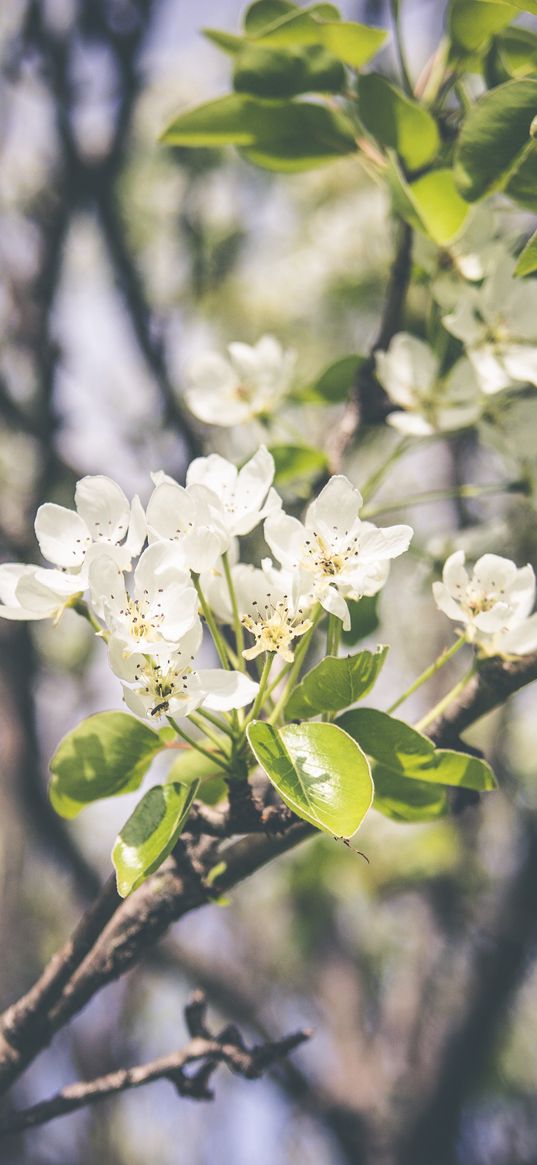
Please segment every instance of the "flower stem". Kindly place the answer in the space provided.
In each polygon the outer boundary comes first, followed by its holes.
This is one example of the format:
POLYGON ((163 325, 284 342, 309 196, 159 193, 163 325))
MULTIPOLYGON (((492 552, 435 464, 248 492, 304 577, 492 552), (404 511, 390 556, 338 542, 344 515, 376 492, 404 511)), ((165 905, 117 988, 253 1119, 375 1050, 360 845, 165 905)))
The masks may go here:
POLYGON ((444 650, 437 658, 390 706, 387 710, 387 714, 391 714, 417 690, 436 673, 454 656, 467 640, 465 635, 460 635, 452 646, 444 650))
POLYGON ((167 716, 168 721, 174 729, 180 738, 201 754, 212 763, 217 765, 227 773, 230 771, 230 765, 222 760, 208 749, 207 749, 177 725, 173 717, 167 716))
POLYGON ((299 673, 310 643, 312 637, 318 623, 324 612, 323 608, 319 604, 316 611, 312 616, 312 625, 307 632, 303 635, 295 653, 294 661, 289 671, 284 690, 280 696, 269 718, 269 723, 274 723, 280 715, 289 697, 299 673))
POLYGON ((475 661, 461 679, 450 690, 415 726, 416 730, 421 731, 427 726, 441 715, 445 710, 463 691, 475 673, 475 661))
POLYGON ((522 483, 515 482, 513 483, 500 483, 466 484, 456 487, 430 491, 408 497, 399 501, 385 504, 364 510, 362 517, 368 520, 383 514, 403 509, 413 505, 426 504, 456 498, 463 498, 470 499, 491 494, 525 492, 522 483))
POLYGON ((78 614, 85 618, 92 628, 98 634, 104 639, 108 639, 109 634, 99 622, 84 599, 79 598, 72 605, 72 609, 78 614))
POLYGON ((341 620, 332 614, 329 614, 327 629, 327 655, 337 656, 339 648, 339 643, 342 625, 341 620))
POLYGON ((246 671, 246 664, 242 654, 244 646, 244 642, 243 629, 240 617, 235 589, 233 582, 229 561, 228 552, 224 552, 222 556, 223 566, 231 604, 233 616, 233 624, 236 640, 237 655, 240 662, 240 669, 246 671))
POLYGON ((404 89, 409 96, 413 96, 413 87, 407 63, 402 33, 401 20, 401 0, 390 0, 390 5, 394 27, 394 37, 404 89))
POLYGON ((210 631, 222 666, 226 669, 230 670, 230 664, 226 644, 218 629, 214 616, 205 597, 199 581, 199 576, 192 572, 193 581, 207 625, 210 631))
POLYGON ((197 711, 197 715, 204 718, 218 729, 218 731, 223 733, 231 737, 234 735, 233 731, 229 725, 223 720, 208 711, 204 708, 199 708, 197 711))
POLYGON ((275 653, 267 653, 260 679, 258 692, 252 708, 245 720, 243 726, 243 735, 248 724, 256 719, 263 704, 266 695, 267 687, 271 669, 275 658, 275 653))
POLYGON ((226 754, 223 748, 223 743, 222 738, 217 736, 215 732, 210 729, 204 724, 202 719, 194 713, 190 713, 188 717, 191 723, 209 739, 215 746, 218 752, 225 758, 226 754))

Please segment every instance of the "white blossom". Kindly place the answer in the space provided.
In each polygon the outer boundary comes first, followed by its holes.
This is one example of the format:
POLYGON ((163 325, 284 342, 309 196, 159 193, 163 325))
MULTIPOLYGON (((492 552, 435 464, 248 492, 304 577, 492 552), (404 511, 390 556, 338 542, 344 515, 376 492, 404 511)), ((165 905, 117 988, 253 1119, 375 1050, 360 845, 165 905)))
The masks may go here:
POLYGON ((466 287, 460 295, 455 310, 443 318, 444 326, 464 343, 483 392, 492 394, 519 383, 537 385, 537 281, 516 279, 513 274, 514 262, 510 256, 504 256, 480 287, 466 287))
POLYGON ((386 352, 376 352, 376 374, 391 400, 402 410, 391 413, 387 419, 389 424, 401 432, 417 436, 425 436, 440 431, 449 431, 465 427, 476 422, 481 412, 479 387, 475 373, 469 360, 461 357, 444 378, 439 376, 439 359, 427 343, 407 333, 399 333, 393 337, 386 352))
POLYGON ((319 601, 326 610, 341 619, 346 630, 350 627, 350 616, 345 598, 355 599, 376 593, 386 581, 390 559, 398 556, 408 548, 413 532, 410 526, 399 525, 381 529, 369 522, 361 521, 357 515, 362 503, 361 495, 343 475, 332 477, 308 508, 304 524, 294 517, 284 514, 269 516, 264 525, 265 538, 275 557, 285 570, 300 572, 299 588, 302 594, 309 593, 314 601, 319 601))
POLYGON ((184 488, 170 478, 166 477, 159 481, 149 500, 146 512, 149 544, 162 540, 173 542, 180 552, 184 569, 200 573, 211 569, 222 554, 230 548, 231 537, 223 524, 213 492, 202 485, 192 484, 184 488))
POLYGON ((231 343, 228 347, 229 358, 216 353, 206 353, 193 362, 189 370, 186 397, 189 408, 196 417, 208 424, 227 427, 247 422, 258 416, 273 413, 289 390, 295 361, 295 353, 284 350, 274 337, 265 335, 253 346, 238 342, 231 343))
POLYGON ((534 572, 530 564, 519 568, 509 559, 493 554, 485 554, 476 562, 471 576, 466 569, 464 551, 458 550, 448 558, 443 568, 443 581, 433 583, 433 593, 437 605, 444 614, 463 625, 468 641, 477 645, 482 652, 488 655, 522 655, 537 649, 537 614, 529 617, 534 604, 536 587, 534 572))
POLYGON ((37 620, 49 618, 58 619, 74 597, 81 594, 83 590, 80 575, 73 575, 63 571, 48 569, 35 565, 16 563, 5 563, 0 566, 0 616, 12 620, 37 620))
POLYGON ((158 659, 140 652, 126 653, 123 642, 115 637, 109 641, 109 659, 112 670, 122 681, 124 698, 127 705, 137 716, 151 718, 186 716, 200 707, 219 712, 243 707, 252 702, 258 692, 258 684, 243 673, 221 669, 196 669, 193 665, 202 637, 202 629, 199 620, 182 638, 178 648, 161 654, 158 659))
POLYGON ((219 522, 231 536, 244 535, 252 531, 257 524, 269 514, 281 508, 281 500, 275 490, 271 488, 275 470, 273 457, 263 444, 239 471, 234 464, 218 454, 197 458, 191 463, 187 472, 187 487, 193 485, 205 487, 213 492, 215 509, 219 522))
POLYGON ((312 603, 305 600, 304 605, 298 593, 299 576, 285 571, 279 572, 264 562, 262 571, 253 567, 241 571, 236 567, 234 581, 238 608, 244 628, 254 636, 254 645, 242 651, 244 658, 250 660, 265 652, 278 654, 287 662, 292 662, 294 656, 290 646, 293 640, 301 636, 311 628, 312 622, 309 616, 312 603))
POLYGON ((141 650, 154 656, 165 655, 189 632, 199 623, 197 595, 189 576, 181 567, 181 560, 173 543, 154 543, 143 552, 134 573, 132 594, 127 590, 124 575, 111 556, 102 555, 92 563, 89 570, 91 598, 94 609, 114 638, 121 642, 127 655, 141 650))
POLYGON ((74 572, 79 571, 103 551, 114 557, 121 569, 129 570, 133 557, 140 553, 146 536, 145 516, 138 496, 130 504, 120 486, 105 475, 83 477, 77 484, 75 492, 76 511, 53 503, 46 503, 38 508, 35 524, 36 535, 43 557, 58 567, 74 572))

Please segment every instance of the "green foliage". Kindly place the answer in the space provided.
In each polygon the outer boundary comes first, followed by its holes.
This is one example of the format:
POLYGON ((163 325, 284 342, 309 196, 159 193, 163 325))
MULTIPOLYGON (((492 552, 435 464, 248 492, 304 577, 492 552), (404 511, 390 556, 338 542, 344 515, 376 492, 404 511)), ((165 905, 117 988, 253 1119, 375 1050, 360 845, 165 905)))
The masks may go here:
POLYGON ((379 594, 371 596, 365 596, 358 601, 347 600, 347 605, 350 613, 351 625, 350 630, 342 632, 342 640, 345 645, 352 646, 378 629, 380 621, 378 613, 379 594))
POLYGON ((429 237, 440 246, 446 246, 453 241, 462 230, 469 212, 469 208, 456 188, 452 171, 446 168, 432 170, 412 182, 407 182, 392 155, 388 174, 388 178, 395 210, 414 228, 429 237))
POLYGON ((358 84, 359 110, 360 117, 367 131, 383 146, 395 150, 409 170, 417 170, 433 160, 439 151, 440 140, 436 122, 430 113, 416 101, 409 98, 397 87, 378 74, 371 73, 360 77, 358 84))
POLYGON ((430 821, 447 814, 449 806, 447 791, 444 787, 409 778, 405 775, 396 773, 380 764, 375 764, 374 769, 375 794, 373 807, 386 816, 396 821, 414 823, 430 821))
POLYGON ((344 402, 356 383, 358 372, 365 358, 356 354, 343 357, 328 366, 321 374, 315 382, 300 392, 299 397, 300 401, 310 403, 334 404, 344 402))
POLYGON ((530 274, 537 270, 537 230, 532 236, 519 256, 515 271, 516 276, 524 276, 530 274))
POLYGON ((335 725, 322 723, 291 725, 278 730, 266 722, 256 721, 248 727, 248 739, 256 758, 277 790, 285 804, 302 818, 317 828, 336 836, 349 837, 356 831, 372 803, 373 785, 368 760, 352 738, 335 725))
POLYGON ((485 0, 452 0, 448 15, 448 29, 456 55, 472 53, 481 54, 486 52, 493 36, 506 27, 515 16, 509 4, 485 0))
POLYGON ((314 447, 282 444, 269 447, 275 463, 275 485, 283 487, 291 485, 301 481, 314 479, 326 472, 328 466, 327 455, 321 450, 314 447))
POLYGON ((354 150, 355 144, 352 125, 344 114, 321 105, 287 102, 266 102, 237 94, 232 94, 184 113, 173 121, 163 134, 162 139, 165 143, 190 147, 235 145, 243 149, 248 159, 268 169, 296 172, 318 166, 354 150))
POLYGON ((287 720, 309 719, 323 713, 334 713, 348 707, 364 697, 373 687, 384 664, 388 651, 388 647, 379 647, 376 652, 362 651, 355 655, 337 658, 330 656, 326 657, 307 673, 295 689, 285 707, 285 716, 287 720))
POLYGON ((112 860, 116 871, 118 893, 124 898, 137 888, 147 876, 157 869, 172 850, 184 826, 197 790, 196 781, 186 786, 175 782, 150 788, 142 798, 118 835, 112 851, 112 860))
POLYGON ((84 806, 96 800, 129 792, 138 788, 154 757, 164 746, 161 736, 139 720, 127 713, 110 711, 93 715, 83 721, 62 739, 50 763, 52 778, 49 788, 50 799, 55 809, 60 815, 70 818, 76 816, 84 806))
POLYGON ((367 754, 392 774, 423 781, 484 791, 496 788, 496 782, 490 766, 484 761, 472 756, 446 749, 437 749, 430 739, 404 722, 375 709, 366 708, 352 710, 343 714, 336 722, 357 741, 367 754))
POLYGON ((262 44, 247 44, 237 56, 233 74, 233 83, 236 91, 263 98, 287 98, 308 92, 340 93, 345 85, 345 71, 343 65, 321 46, 317 45, 289 48, 285 50, 267 47, 262 44))
POLYGON ((514 79, 535 76, 537 72, 537 34, 529 29, 518 27, 512 27, 507 29, 499 36, 495 38, 486 61, 487 77, 490 78, 489 87, 514 79))
POLYGON ((510 81, 486 93, 477 103, 466 119, 456 147, 454 173, 459 190, 467 201, 473 202, 496 190, 507 189, 515 199, 523 201, 515 180, 520 177, 523 187, 528 186, 527 195, 531 200, 530 205, 537 203, 533 181, 536 171, 537 146, 531 136, 531 125, 537 109, 537 80, 526 79, 510 81))

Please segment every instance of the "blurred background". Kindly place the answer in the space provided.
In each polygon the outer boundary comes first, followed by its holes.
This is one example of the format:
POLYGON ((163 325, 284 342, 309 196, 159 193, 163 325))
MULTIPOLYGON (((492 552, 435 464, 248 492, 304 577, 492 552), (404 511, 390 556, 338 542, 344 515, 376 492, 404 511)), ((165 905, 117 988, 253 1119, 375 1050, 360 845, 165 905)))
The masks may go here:
MULTIPOLYGON (((537 857, 534 690, 529 689, 467 734, 495 766, 502 789, 458 815, 425 824, 402 825, 371 813, 359 837, 369 862, 328 839, 312 840, 234 892, 230 906, 199 911, 174 928, 149 961, 98 997, 26 1074, 13 1099, 26 1106, 68 1083, 166 1053, 185 1039, 181 1011, 192 987, 203 986, 215 1014, 238 1021, 251 1038, 311 1025, 315 1037, 269 1078, 252 1084, 220 1072, 212 1105, 180 1101, 166 1082, 97 1106, 2 1145, 5 1165, 181 1165, 362 1165, 527 1165, 537 1161, 537 857), (443 1161, 430 1156, 428 1136, 442 1128, 443 1161)), ((271 333, 296 350, 304 381, 341 354, 366 350, 376 330, 393 245, 386 198, 352 159, 309 174, 284 178, 251 168, 233 154, 164 149, 157 136, 177 111, 226 91, 229 65, 198 32, 204 25, 238 29, 240 0, 12 0, 0 6, 0 104, 0 552, 3 560, 36 560, 32 518, 44 499, 71 505, 75 481, 85 473, 107 473, 147 501, 151 471, 161 467, 181 480, 190 457, 226 442, 189 418, 181 398, 187 364, 198 352, 271 333)), ((56 819, 46 799, 47 761, 62 735, 89 712, 120 706, 120 690, 87 626, 68 612, 57 627, 0 625, 0 1001, 3 1007, 28 987, 109 872, 112 840, 131 809, 130 797, 89 808, 72 824, 56 819)), ((455 545, 509 554, 520 563, 536 558, 535 517, 529 500, 415 507, 396 517, 417 527, 412 555, 397 563, 381 601, 381 625, 366 643, 392 644, 379 695, 383 707, 450 641, 450 627, 433 606, 429 582, 455 545)), ((385 503, 424 488, 506 473, 499 456, 466 438, 411 455, 382 486, 385 503)), ((438 42, 444 5, 427 0, 407 0, 405 26, 410 62, 416 74, 438 42)), ((359 486, 389 447, 390 433, 373 433, 349 459, 348 473, 359 486)), ((344 1, 345 16, 383 25, 390 18, 382 3, 344 1)), ((322 440, 334 418, 313 405, 300 423, 311 443, 322 440)), ((457 677, 458 662, 428 688, 430 703, 457 677)), ((417 329, 423 309, 418 287, 408 306, 417 329)), ((416 695, 408 715, 425 709, 416 695)))

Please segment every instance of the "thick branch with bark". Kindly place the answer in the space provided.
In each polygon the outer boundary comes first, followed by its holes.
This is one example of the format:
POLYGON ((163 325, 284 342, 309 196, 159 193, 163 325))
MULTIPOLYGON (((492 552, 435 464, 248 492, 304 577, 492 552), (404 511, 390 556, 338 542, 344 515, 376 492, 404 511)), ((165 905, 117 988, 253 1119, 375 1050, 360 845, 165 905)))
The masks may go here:
POLYGON ((229 1025, 216 1035, 211 1034, 206 1022, 206 1006, 203 994, 198 991, 185 1010, 185 1018, 191 1039, 182 1049, 143 1065, 120 1069, 86 1082, 81 1082, 68 1086, 52 1097, 24 1110, 5 1114, 0 1120, 0 1137, 38 1126, 92 1104, 107 1097, 163 1079, 173 1084, 179 1096, 199 1100, 212 1100, 214 1095, 209 1086, 210 1079, 219 1064, 224 1064, 233 1072, 249 1080, 259 1078, 278 1060, 286 1056, 312 1035, 309 1030, 301 1030, 281 1039, 247 1047, 235 1025, 229 1025), (199 1065, 192 1074, 186 1074, 185 1069, 193 1064, 199 1065))

